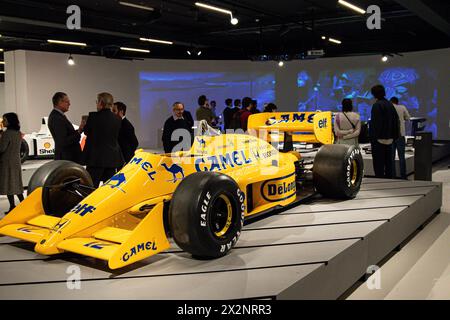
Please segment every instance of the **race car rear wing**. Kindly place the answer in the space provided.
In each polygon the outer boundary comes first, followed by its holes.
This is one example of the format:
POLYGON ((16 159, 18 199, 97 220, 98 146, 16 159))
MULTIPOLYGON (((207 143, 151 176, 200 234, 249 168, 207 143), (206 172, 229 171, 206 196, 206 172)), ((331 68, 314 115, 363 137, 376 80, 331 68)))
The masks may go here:
POLYGON ((278 131, 280 133, 289 133, 292 137, 292 141, 297 142, 313 143, 330 144, 334 144, 334 137, 332 125, 332 112, 297 112, 289 113, 262 113, 251 115, 248 122, 248 129, 251 130, 264 131, 268 132, 267 139, 273 139, 273 133, 278 131))

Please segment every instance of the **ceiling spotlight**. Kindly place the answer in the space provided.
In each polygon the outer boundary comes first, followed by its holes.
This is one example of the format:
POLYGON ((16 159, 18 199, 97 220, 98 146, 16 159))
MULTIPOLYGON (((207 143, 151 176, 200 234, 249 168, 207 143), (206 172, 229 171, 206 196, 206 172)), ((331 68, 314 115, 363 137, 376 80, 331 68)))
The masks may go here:
POLYGON ((192 55, 191 51, 189 50, 187 50, 188 55, 192 55))
POLYGON ((154 8, 146 6, 136 4, 122 1, 119 1, 119 5, 120 4, 124 6, 127 6, 139 9, 150 11, 154 11, 154 8))
POLYGON ((67 61, 68 65, 70 66, 74 66, 75 64, 75 62, 72 56, 70 55, 67 61))
POLYGON ((236 25, 240 22, 239 21, 237 18, 233 17, 232 17, 230 22, 231 22, 232 25, 236 25))
POLYGON ((327 38, 324 36, 321 37, 322 40, 326 40, 327 38))
POLYGON ((0 74, 5 74, 5 71, 0 71, 0 74))
POLYGON ((0 47, 0 52, 3 52, 4 50, 5 49, 1 49, 0 47))
POLYGON ((383 55, 381 60, 383 61, 381 62, 388 62, 389 59, 387 55, 383 55))
POLYGON ((284 66, 284 62, 283 61, 279 61, 278 65, 279 67, 283 67, 284 66))
POLYGON ((365 14, 366 12, 365 10, 359 7, 348 2, 343 0, 339 0, 338 3, 357 12, 361 14, 365 14))
POLYGON ((202 51, 198 51, 197 56, 200 56, 202 53, 202 51))
POLYGON ((6 63, 4 61, 0 61, 0 64, 4 65, 6 63))

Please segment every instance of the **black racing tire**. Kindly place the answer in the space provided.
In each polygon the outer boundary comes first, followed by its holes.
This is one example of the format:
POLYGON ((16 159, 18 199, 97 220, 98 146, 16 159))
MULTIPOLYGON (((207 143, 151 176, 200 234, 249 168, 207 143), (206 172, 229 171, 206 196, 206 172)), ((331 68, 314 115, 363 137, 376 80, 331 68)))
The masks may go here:
POLYGON ((351 199, 355 197, 359 191, 364 173, 364 164, 361 151, 358 147, 345 145, 323 145, 314 159, 313 172, 313 182, 316 190, 325 197, 343 199, 351 199))
POLYGON ((20 155, 22 165, 28 158, 29 156, 29 146, 26 140, 22 139, 20 149, 20 155))
POLYGON ((51 186, 56 186, 80 178, 80 184, 93 188, 93 182, 88 172, 80 165, 71 161, 59 160, 55 160, 47 163, 41 166, 32 176, 28 185, 27 193, 30 194, 38 187, 43 187, 42 196, 42 202, 45 213, 52 216, 61 217, 71 210, 74 206, 80 202, 83 198, 60 188, 48 188, 51 186))
POLYGON ((193 257, 203 259, 211 259, 225 256, 237 242, 240 236, 244 220, 245 196, 236 183, 232 178, 224 174, 209 172, 199 172, 187 176, 179 185, 174 192, 169 209, 169 227, 173 237, 178 246, 185 251, 191 253, 193 257))

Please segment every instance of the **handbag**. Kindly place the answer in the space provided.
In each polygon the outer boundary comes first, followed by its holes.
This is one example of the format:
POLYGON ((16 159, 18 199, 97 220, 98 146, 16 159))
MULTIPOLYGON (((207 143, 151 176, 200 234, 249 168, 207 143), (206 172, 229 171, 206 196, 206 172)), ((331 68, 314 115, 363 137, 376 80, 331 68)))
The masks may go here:
POLYGON ((344 115, 347 119, 351 125, 354 131, 356 129, 356 125, 351 121, 345 113, 344 111, 343 113, 344 115))

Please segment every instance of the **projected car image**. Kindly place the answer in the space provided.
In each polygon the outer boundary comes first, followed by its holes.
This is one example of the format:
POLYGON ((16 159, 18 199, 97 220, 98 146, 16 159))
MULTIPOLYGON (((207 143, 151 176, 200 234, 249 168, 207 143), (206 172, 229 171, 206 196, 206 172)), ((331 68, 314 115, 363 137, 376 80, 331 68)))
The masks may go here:
POLYGON ((386 67, 382 68, 352 68, 336 70, 323 70, 318 74, 305 70, 300 71, 297 76, 298 100, 298 111, 337 111, 341 109, 341 103, 344 98, 352 99, 356 110, 361 116, 361 121, 369 121, 371 114, 371 110, 374 100, 370 92, 371 87, 377 84, 381 84, 386 88, 386 98, 397 97, 402 105, 406 106, 412 116, 426 116, 427 122, 425 130, 431 132, 435 138, 438 132, 436 123, 437 116, 439 92, 433 85, 438 78, 438 72, 432 68, 422 67, 418 68, 408 67, 386 67))
POLYGON ((327 197, 350 199, 356 196, 360 188, 363 175, 363 161, 359 148, 342 145, 333 145, 332 116, 330 112, 318 113, 266 113, 250 116, 249 127, 260 130, 260 137, 241 134, 207 135, 196 136, 191 150, 167 154, 153 154, 138 150, 131 161, 118 173, 98 189, 93 190, 91 178, 83 167, 69 161, 53 161, 39 168, 31 179, 28 188, 29 197, 0 221, 0 234, 35 243, 35 251, 44 255, 53 255, 65 252, 70 252, 107 261, 110 269, 122 268, 170 248, 169 238, 172 237, 178 246, 195 257, 212 259, 224 256, 236 245, 240 236, 244 220, 270 211, 288 206, 301 199, 300 193, 308 180, 318 192, 327 197), (282 152, 262 138, 265 132, 273 131, 292 132, 304 132, 304 141, 324 144, 314 159, 313 167, 307 167, 300 155, 291 151, 282 152))

